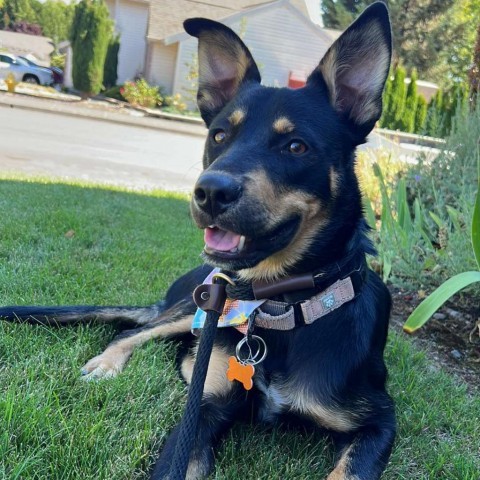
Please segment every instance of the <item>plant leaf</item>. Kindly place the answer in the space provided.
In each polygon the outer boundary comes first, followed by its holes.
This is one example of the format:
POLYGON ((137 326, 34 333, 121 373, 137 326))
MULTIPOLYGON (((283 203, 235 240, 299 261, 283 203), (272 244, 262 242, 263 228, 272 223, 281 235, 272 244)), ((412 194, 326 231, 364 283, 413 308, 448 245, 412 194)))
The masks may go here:
POLYGON ((433 314, 439 308, 453 295, 467 286, 476 282, 480 282, 480 271, 470 271, 468 272, 463 272, 454 276, 446 281, 433 292, 414 310, 405 323, 403 327, 404 331, 408 333, 412 333, 426 323, 433 314))
POLYGON ((472 221, 472 233, 471 235, 473 248, 478 268, 480 269, 480 156, 479 154, 477 159, 478 165, 478 186, 473 216, 472 221))

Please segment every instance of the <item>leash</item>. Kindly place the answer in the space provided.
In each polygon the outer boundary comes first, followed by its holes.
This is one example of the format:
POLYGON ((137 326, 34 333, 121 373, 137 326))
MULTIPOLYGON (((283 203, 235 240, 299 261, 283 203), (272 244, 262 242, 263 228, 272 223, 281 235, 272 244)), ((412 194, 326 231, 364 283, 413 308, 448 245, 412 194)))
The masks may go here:
MULTIPOLYGON (((280 330, 289 330, 302 322, 297 322, 296 317, 302 318, 304 324, 313 323, 308 320, 329 313, 333 308, 329 305, 324 309, 322 305, 317 306, 318 298, 330 290, 329 295, 345 296, 338 306, 352 299, 357 295, 366 279, 367 271, 365 260, 363 260, 359 267, 347 273, 338 265, 330 270, 311 274, 291 276, 273 283, 259 282, 248 283, 239 281, 222 272, 213 273, 213 284, 205 283, 197 287, 193 294, 194 301, 199 308, 207 313, 198 348, 184 414, 181 421, 175 449, 167 480, 184 480, 187 472, 191 452, 196 435, 204 386, 219 319, 223 311, 227 297, 242 300, 247 300, 271 298, 290 292, 310 292, 316 290, 329 283, 332 275, 344 277, 313 298, 315 302, 302 305, 302 300, 287 304, 294 307, 289 316, 272 328, 280 330), (351 292, 346 296, 345 289, 351 292), (311 309, 310 317, 306 314, 311 309), (347 282, 347 286, 341 282, 347 282)), ((256 324, 264 328, 270 328, 271 317, 264 323, 257 314, 252 316, 252 325, 256 324)), ((240 342, 238 349, 242 348, 240 342)))
POLYGON ((168 477, 169 480, 184 480, 187 472, 192 447, 196 435, 201 403, 210 357, 214 342, 219 318, 223 310, 226 298, 226 284, 232 282, 228 276, 222 273, 218 273, 213 276, 216 283, 208 285, 204 284, 199 286, 194 292, 194 300, 198 307, 207 312, 207 318, 201 336, 194 366, 184 414, 180 426, 177 442, 168 477))

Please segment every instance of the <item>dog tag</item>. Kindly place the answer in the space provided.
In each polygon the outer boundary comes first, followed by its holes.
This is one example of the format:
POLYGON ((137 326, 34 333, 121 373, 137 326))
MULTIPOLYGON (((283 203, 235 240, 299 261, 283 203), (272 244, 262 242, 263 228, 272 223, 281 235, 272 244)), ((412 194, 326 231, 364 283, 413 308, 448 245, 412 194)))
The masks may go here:
POLYGON ((230 381, 238 380, 242 384, 245 390, 250 390, 253 386, 253 381, 252 379, 255 372, 254 366, 250 364, 245 364, 238 361, 236 357, 232 356, 229 359, 229 367, 227 370, 227 379, 230 381))
POLYGON ((264 340, 260 337, 255 335, 248 334, 236 345, 236 356, 229 357, 229 367, 227 370, 227 379, 230 381, 236 380, 240 382, 246 390, 250 390, 253 386, 253 375, 255 374, 255 370, 254 366, 262 362, 265 358, 267 354, 267 348, 264 340), (252 349, 251 341, 255 342, 255 348, 252 349))

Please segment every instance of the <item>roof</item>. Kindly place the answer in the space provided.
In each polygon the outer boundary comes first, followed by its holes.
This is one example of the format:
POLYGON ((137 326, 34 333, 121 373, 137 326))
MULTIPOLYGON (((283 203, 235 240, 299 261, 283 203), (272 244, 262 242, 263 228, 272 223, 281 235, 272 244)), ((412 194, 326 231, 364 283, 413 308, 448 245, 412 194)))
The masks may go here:
POLYGON ((6 31, 0 31, 0 51, 4 51, 23 56, 32 55, 39 61, 38 63, 42 65, 50 65, 50 54, 54 49, 51 39, 43 36, 37 36, 21 33, 6 31))
POLYGON ((150 11, 147 37, 151 40, 161 40, 184 31, 183 28, 183 23, 186 18, 197 17, 205 17, 214 20, 218 20, 223 19, 237 13, 249 10, 266 4, 275 3, 276 0, 183 0, 150 0, 150 11))

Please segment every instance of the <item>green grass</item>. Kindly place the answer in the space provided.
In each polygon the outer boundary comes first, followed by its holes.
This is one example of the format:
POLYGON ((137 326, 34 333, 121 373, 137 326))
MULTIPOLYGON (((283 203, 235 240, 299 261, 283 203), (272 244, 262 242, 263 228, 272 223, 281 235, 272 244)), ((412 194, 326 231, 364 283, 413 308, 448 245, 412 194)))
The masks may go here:
MULTIPOLYGON (((165 437, 180 417, 185 393, 173 366, 175 345, 155 341, 135 352, 124 373, 115 379, 96 383, 86 383, 79 380, 79 368, 91 357, 99 353, 114 335, 112 327, 87 326, 58 329, 0 323, 0 479, 62 479, 144 479, 148 468, 165 437)), ((143 194, 82 186, 3 179, 0 183, 0 304, 51 304, 74 303, 116 304, 148 304, 159 299, 174 278, 200 262, 201 236, 189 218, 187 201, 181 197, 164 194, 143 194), (71 229, 76 233, 70 239, 64 235, 71 229)), ((436 369, 404 338, 392 333, 387 350, 391 393, 396 400, 399 432, 391 462, 383 478, 390 480, 409 479, 479 480, 480 400, 452 378, 436 369)), ((275 429, 269 432, 258 427, 238 426, 229 435, 220 450, 215 478, 226 480, 323 478, 332 466, 333 456, 329 444, 320 437, 308 433, 275 429)))

